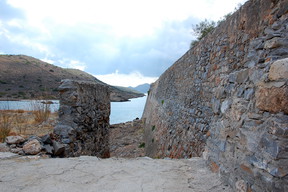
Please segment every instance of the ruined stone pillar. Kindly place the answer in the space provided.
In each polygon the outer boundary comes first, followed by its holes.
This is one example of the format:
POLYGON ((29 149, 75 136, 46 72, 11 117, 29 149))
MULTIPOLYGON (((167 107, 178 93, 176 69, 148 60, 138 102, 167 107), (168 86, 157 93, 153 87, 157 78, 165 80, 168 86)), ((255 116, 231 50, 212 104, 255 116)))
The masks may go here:
POLYGON ((59 138, 62 143, 66 144, 65 149, 64 156, 70 157, 84 155, 98 156, 104 158, 109 157, 109 130, 110 100, 110 94, 108 86, 98 84, 93 82, 68 80, 63 80, 59 88, 60 96, 59 123, 54 127, 54 132, 59 138))

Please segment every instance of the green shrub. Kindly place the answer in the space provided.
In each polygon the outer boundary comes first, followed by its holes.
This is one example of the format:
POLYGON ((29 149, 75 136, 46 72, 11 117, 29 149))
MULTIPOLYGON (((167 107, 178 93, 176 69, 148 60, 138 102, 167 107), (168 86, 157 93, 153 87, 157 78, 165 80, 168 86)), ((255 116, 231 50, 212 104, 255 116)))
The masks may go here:
POLYGON ((152 131, 154 131, 156 127, 155 126, 154 124, 152 127, 152 131))
POLYGON ((24 96, 27 94, 24 92, 18 92, 19 95, 24 96))
POLYGON ((164 100, 161 101, 162 105, 164 104, 164 100))
POLYGON ((142 143, 137 147, 141 148, 145 148, 145 143, 144 142, 142 143))
POLYGON ((197 38, 197 40, 192 41, 190 45, 190 47, 191 47, 195 46, 198 42, 206 36, 212 31, 213 31, 216 26, 216 23, 213 21, 208 21, 206 18, 205 20, 200 22, 200 23, 195 25, 195 26, 192 27, 193 33, 197 38))

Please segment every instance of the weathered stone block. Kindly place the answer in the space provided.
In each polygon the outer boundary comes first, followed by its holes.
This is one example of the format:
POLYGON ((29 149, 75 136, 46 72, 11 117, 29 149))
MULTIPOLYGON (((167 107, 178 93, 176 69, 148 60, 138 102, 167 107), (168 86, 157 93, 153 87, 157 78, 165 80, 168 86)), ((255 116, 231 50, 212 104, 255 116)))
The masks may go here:
POLYGON ((260 109, 264 111, 268 111, 274 113, 283 112, 287 114, 288 114, 288 86, 286 85, 279 87, 275 87, 271 86, 269 87, 264 85, 257 88, 255 96, 256 96, 256 106, 260 109))
POLYGON ((25 141, 26 140, 22 137, 20 136, 8 136, 7 138, 6 136, 5 142, 8 144, 18 144, 25 141))
POLYGON ((61 86, 59 87, 60 93, 59 123, 54 127, 54 133, 59 136, 59 140, 62 144, 53 142, 54 151, 54 155, 59 155, 64 153, 64 156, 68 156, 91 155, 101 157, 109 157, 109 126, 110 104, 110 92, 108 87, 94 82, 66 80, 63 80, 61 86))
POLYGON ((244 83, 248 80, 249 74, 249 70, 247 69, 240 71, 237 73, 236 80, 237 83, 244 83))
POLYGON ((283 79, 288 79, 288 58, 283 59, 279 60, 278 60, 273 63, 270 68, 269 73, 269 79, 274 81, 275 79, 275 81, 283 79))
POLYGON ((62 155, 64 153, 65 149, 65 145, 60 143, 56 141, 52 141, 53 143, 53 147, 54 155, 57 156, 62 155))
POLYGON ((9 152, 10 148, 8 147, 6 143, 0 143, 0 152, 9 152))
POLYGON ((27 154, 34 155, 40 152, 42 148, 42 147, 40 143, 37 139, 34 139, 30 141, 23 146, 23 151, 27 154))
POLYGON ((226 111, 230 108, 232 103, 231 100, 227 99, 226 100, 222 102, 221 107, 220 109, 222 113, 226 113, 226 111))
POLYGON ((235 183, 236 192, 247 192, 247 185, 245 181, 244 180, 240 180, 235 183))
POLYGON ((283 43, 283 39, 278 37, 274 37, 274 38, 267 41, 266 42, 264 45, 264 48, 267 49, 271 49, 279 47, 283 44, 282 41, 283 43))

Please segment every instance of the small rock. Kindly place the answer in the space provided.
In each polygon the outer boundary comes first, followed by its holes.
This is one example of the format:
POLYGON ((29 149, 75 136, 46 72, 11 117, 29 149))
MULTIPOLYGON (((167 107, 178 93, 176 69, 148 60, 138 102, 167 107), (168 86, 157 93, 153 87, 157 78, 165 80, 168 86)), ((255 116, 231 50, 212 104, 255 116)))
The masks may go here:
POLYGON ((219 113, 220 105, 220 101, 217 99, 213 99, 212 102, 212 107, 214 114, 218 114, 219 113))
POLYGON ((30 141, 23 146, 23 149, 26 154, 29 154, 34 155, 40 152, 42 148, 40 142, 36 139, 34 139, 30 141))
POLYGON ((284 59, 278 60, 273 63, 270 68, 269 73, 269 79, 273 81, 274 80, 284 79, 288 79, 288 58, 286 58, 284 59))
POLYGON ((0 143, 0 152, 9 152, 10 150, 6 143, 0 143))
POLYGON ((17 153, 18 154, 22 152, 23 152, 22 148, 14 148, 10 150, 12 153, 17 153))
POLYGON ((26 140, 22 137, 20 136, 8 136, 7 138, 6 136, 5 142, 8 144, 18 144, 25 141, 26 140))
POLYGON ((275 37, 265 42, 264 47, 266 49, 271 49, 276 48, 282 46, 283 39, 282 39, 278 37, 275 37))
POLYGON ((237 73, 236 80, 236 82, 240 84, 246 82, 248 80, 249 74, 249 70, 247 69, 245 70, 243 70, 237 73))
POLYGON ((52 144, 52 142, 51 138, 49 134, 45 135, 41 138, 41 140, 42 142, 46 144, 52 144))
POLYGON ((278 87, 274 87, 260 86, 257 90, 255 94, 256 98, 256 107, 264 111, 268 111, 274 113, 283 112, 287 114, 288 114, 288 87, 286 86, 278 87))
POLYGON ((250 100, 252 97, 254 93, 254 89, 252 88, 248 88, 250 89, 245 90, 244 94, 244 98, 247 100, 250 100))
POLYGON ((43 148, 46 152, 46 153, 50 154, 54 154, 53 153, 54 148, 50 145, 44 145, 43 148))
POLYGON ((235 183, 236 191, 239 192, 246 192, 247 190, 247 185, 244 180, 240 180, 235 183))
POLYGON ((60 143, 56 141, 51 141, 53 142, 54 154, 54 155, 58 156, 62 154, 63 153, 65 149, 65 145, 60 143))
POLYGON ((227 100, 223 101, 223 102, 221 106, 221 112, 224 113, 231 107, 231 101, 230 100, 227 100))

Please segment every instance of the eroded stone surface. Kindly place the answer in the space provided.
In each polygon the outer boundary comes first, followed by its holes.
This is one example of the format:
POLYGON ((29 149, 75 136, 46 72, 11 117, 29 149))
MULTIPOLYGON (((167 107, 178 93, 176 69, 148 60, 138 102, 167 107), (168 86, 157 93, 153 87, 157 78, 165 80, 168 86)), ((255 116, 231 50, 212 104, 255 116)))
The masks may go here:
POLYGON ((287 169, 282 167, 287 164, 288 159, 287 140, 287 112, 288 103, 287 86, 287 69, 286 64, 288 56, 288 1, 252 0, 246 2, 238 11, 221 23, 208 35, 176 61, 170 68, 163 73, 155 83, 151 86, 144 111, 146 155, 153 157, 160 157, 183 158, 194 156, 201 156, 204 150, 204 155, 212 169, 220 174, 222 178, 236 190, 235 184, 239 181, 245 183, 248 191, 288 191, 288 182, 287 169))
POLYGON ((23 151, 27 154, 34 155, 40 152, 42 148, 40 143, 37 139, 33 139, 33 140, 27 142, 23 147, 23 151))
POLYGON ((286 58, 284 59, 278 60, 273 63, 270 68, 269 73, 269 79, 271 80, 288 79, 288 58, 286 58))
POLYGON ((2 191, 45 192, 59 191, 68 192, 80 191, 95 192, 93 191, 102 192, 112 191, 117 192, 134 192, 138 191, 149 192, 174 192, 178 191, 185 192, 200 192, 204 191, 215 192, 233 192, 230 188, 222 184, 217 175, 205 167, 205 162, 200 158, 196 158, 185 160, 168 160, 160 159, 156 160, 145 157, 134 159, 100 159, 96 157, 91 157, 84 156, 76 158, 40 159, 36 157, 31 158, 26 157, 1 160, 0 167, 0 186, 2 191))
POLYGON ((273 112, 271 113, 283 112, 288 114, 288 86, 276 87, 271 87, 271 88, 263 86, 260 86, 257 90, 255 95, 256 97, 256 106, 260 109, 266 111, 273 112))
POLYGON ((59 122, 54 129, 54 133, 59 136, 60 143, 54 142, 53 141, 54 153, 68 157, 84 155, 89 155, 101 157, 109 157, 109 126, 110 104, 110 94, 109 87, 104 85, 98 84, 94 82, 67 80, 63 80, 59 88, 60 94, 59 122))
POLYGON ((22 137, 20 136, 8 136, 7 138, 6 136, 5 142, 8 144, 18 144, 25 141, 26 140, 22 137))

